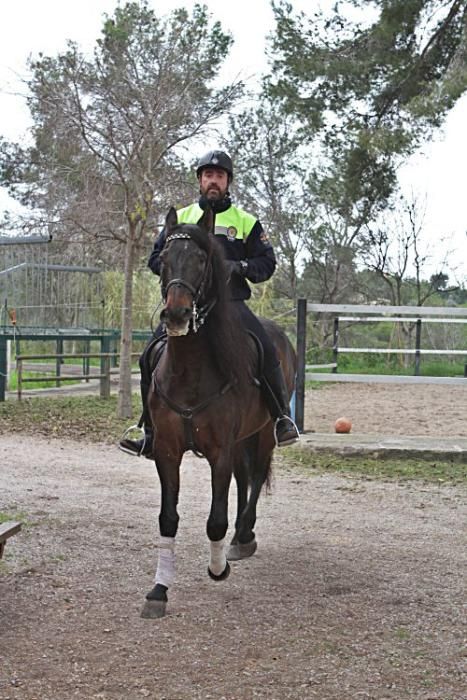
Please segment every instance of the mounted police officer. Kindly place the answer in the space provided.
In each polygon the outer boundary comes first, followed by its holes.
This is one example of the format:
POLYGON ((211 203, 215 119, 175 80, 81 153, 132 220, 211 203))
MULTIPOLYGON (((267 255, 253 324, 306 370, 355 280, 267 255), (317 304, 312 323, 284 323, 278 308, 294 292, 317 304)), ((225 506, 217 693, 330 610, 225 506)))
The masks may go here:
MULTIPOLYGON (((228 189, 233 177, 232 161, 228 154, 219 150, 213 150, 200 157, 196 172, 200 187, 199 201, 177 211, 178 223, 196 224, 207 207, 211 207, 215 214, 215 234, 224 249, 229 276, 228 283, 232 302, 237 306, 244 326, 259 338, 263 346, 264 364, 261 385, 271 416, 275 422, 276 445, 282 446, 294 443, 299 436, 295 423, 290 417, 288 405, 288 395, 282 371, 275 348, 257 317, 252 312, 245 302, 252 295, 248 282, 259 283, 268 280, 275 270, 276 262, 274 252, 261 224, 255 217, 232 204, 228 189)), ((149 360, 149 349, 155 344, 153 339, 140 357, 141 381, 141 390, 143 405, 144 438, 133 440, 124 437, 120 443, 121 449, 135 455, 151 457, 153 432, 146 407, 152 372, 149 360)), ((147 265, 156 275, 160 275, 160 255, 165 244, 166 234, 164 228, 157 238, 147 265)), ((163 326, 159 325, 155 333, 155 339, 160 339, 164 334, 163 326)))

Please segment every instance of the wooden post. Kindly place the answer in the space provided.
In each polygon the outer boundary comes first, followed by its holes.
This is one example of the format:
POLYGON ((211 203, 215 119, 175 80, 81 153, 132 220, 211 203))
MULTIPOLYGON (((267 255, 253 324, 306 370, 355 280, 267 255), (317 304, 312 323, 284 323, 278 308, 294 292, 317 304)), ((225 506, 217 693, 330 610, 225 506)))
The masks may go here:
POLYGON ((0 336, 0 400, 1 402, 5 401, 6 386, 7 372, 8 372, 7 365, 7 350, 8 352, 7 340, 5 336, 0 336))
POLYGON ((100 396, 102 399, 106 399, 110 398, 110 355, 109 357, 110 349, 110 338, 107 336, 101 336, 101 353, 105 354, 105 356, 101 357, 100 368, 101 379, 100 380, 100 396))
POLYGON ((421 355, 420 351, 421 345, 421 329, 422 321, 419 317, 416 322, 416 332, 415 355, 415 376, 420 376, 420 363, 421 355))
MULTIPOLYGON (((83 357, 83 373, 84 375, 89 375, 90 373, 90 358, 88 357, 83 357)), ((91 342, 89 339, 85 339, 84 344, 84 353, 90 354, 91 352, 91 342)), ((85 380, 88 384, 90 380, 88 376, 85 380)))
POLYGON ((61 372, 61 365, 63 361, 63 357, 60 356, 63 355, 63 339, 59 337, 56 341, 56 355, 57 353, 56 362, 56 386, 59 387, 61 386, 60 378, 61 372))
POLYGON ((299 431, 303 433, 304 427, 304 412, 305 390, 306 343, 306 328, 307 300, 302 298, 297 300, 297 369, 295 399, 295 422, 299 431))
POLYGON ((7 339, 7 347, 6 360, 7 364, 5 389, 8 391, 10 387, 12 368, 11 356, 12 356, 11 348, 12 346, 11 339, 7 339))
POLYGON ((338 357, 339 332, 339 318, 337 315, 334 319, 333 340, 333 362, 335 363, 335 367, 332 368, 332 373, 337 373, 338 357))
POLYGON ((112 354, 111 361, 111 366, 115 369, 118 365, 118 334, 113 334, 111 340, 111 350, 112 354))
POLYGON ((21 359, 17 359, 16 363, 17 367, 17 391, 18 401, 21 401, 22 397, 22 380, 23 364, 21 359))

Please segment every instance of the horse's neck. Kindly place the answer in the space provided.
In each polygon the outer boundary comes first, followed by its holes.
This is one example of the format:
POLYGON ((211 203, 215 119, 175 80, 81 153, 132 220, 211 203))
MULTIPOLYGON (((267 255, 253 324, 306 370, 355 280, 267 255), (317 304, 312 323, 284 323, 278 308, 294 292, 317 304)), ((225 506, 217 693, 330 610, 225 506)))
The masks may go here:
POLYGON ((186 389, 190 394, 207 379, 207 375, 212 376, 215 372, 210 359, 211 355, 208 338, 203 332, 180 337, 168 337, 167 346, 162 365, 161 380, 168 390, 175 386, 180 390, 186 389))
POLYGON ((191 367, 195 368, 200 365, 202 358, 206 353, 208 346, 205 338, 200 334, 195 334, 191 333, 187 335, 180 337, 169 336, 167 340, 167 358, 170 368, 175 372, 184 368, 190 369, 191 367))

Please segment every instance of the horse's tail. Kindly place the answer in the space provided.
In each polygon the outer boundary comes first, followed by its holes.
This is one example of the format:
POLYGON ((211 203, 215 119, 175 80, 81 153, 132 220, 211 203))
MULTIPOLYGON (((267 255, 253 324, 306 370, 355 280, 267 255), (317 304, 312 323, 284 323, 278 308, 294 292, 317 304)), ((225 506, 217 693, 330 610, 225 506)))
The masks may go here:
POLYGON ((272 455, 269 459, 269 462, 267 466, 266 471, 265 480, 263 486, 265 489, 266 494, 270 494, 272 490, 273 471, 272 470, 272 455))

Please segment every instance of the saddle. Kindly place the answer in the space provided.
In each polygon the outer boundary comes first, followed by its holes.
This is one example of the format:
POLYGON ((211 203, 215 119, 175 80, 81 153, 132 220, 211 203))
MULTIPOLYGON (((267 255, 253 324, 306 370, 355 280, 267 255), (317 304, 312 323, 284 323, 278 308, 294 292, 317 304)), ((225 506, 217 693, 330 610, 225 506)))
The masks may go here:
POLYGON ((155 337, 148 345, 145 352, 145 360, 147 363, 148 372, 148 376, 152 376, 152 375, 158 364, 160 360, 167 342, 167 336, 164 334, 163 336, 155 337))

